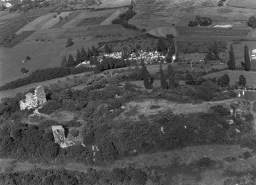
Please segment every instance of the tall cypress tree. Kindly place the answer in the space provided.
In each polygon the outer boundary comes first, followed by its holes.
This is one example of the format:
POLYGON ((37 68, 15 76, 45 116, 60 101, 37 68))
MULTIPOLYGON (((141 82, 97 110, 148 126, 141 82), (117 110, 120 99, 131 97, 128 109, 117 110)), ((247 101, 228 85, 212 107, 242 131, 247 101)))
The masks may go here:
POLYGON ((244 48, 244 55, 245 69, 246 71, 250 71, 251 69, 251 63, 249 53, 249 49, 247 45, 245 45, 244 48))
POLYGON ((77 65, 82 62, 81 54, 79 50, 80 49, 77 49, 76 58, 76 65, 77 65))
POLYGON ((91 50, 89 49, 88 49, 87 53, 87 57, 89 60, 92 55, 93 55, 91 50))
POLYGON ((164 89, 168 89, 168 86, 164 72, 162 68, 162 66, 160 63, 160 74, 161 88, 164 89))
POLYGON ((217 42, 215 41, 214 43, 213 50, 215 57, 216 60, 219 60, 219 54, 217 42))
POLYGON ((147 89, 151 89, 152 87, 152 85, 150 83, 150 75, 148 70, 147 69, 145 64, 143 60, 141 61, 142 71, 142 75, 144 83, 144 87, 147 89))
POLYGON ((61 63, 61 67, 67 67, 68 62, 65 55, 64 57, 63 55, 61 63))
POLYGON ((87 55, 87 54, 84 48, 82 46, 81 53, 81 57, 82 61, 88 60, 87 55))
POLYGON ((235 60, 233 49, 233 47, 234 46, 230 45, 229 57, 228 66, 230 70, 235 70, 236 69, 235 60))
POLYGON ((67 66, 68 67, 74 67, 76 63, 72 55, 69 55, 67 66))
POLYGON ((173 69, 171 64, 169 64, 168 67, 168 76, 169 84, 169 88, 175 88, 175 78, 173 69))
POLYGON ((92 47, 92 55, 94 56, 98 56, 99 54, 98 50, 93 46, 92 47))

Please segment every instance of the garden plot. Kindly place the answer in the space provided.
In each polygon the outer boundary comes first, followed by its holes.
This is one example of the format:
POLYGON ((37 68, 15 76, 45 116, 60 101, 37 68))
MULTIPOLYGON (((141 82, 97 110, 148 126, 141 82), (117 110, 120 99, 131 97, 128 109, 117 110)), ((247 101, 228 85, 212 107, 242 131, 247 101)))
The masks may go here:
POLYGON ((43 25, 40 29, 48 29, 52 27, 60 21, 59 17, 63 17, 63 18, 67 17, 70 13, 71 12, 63 12, 60 14, 55 18, 51 17, 53 18, 51 19, 43 25))
POLYGON ((28 24, 22 28, 20 30, 16 32, 16 34, 20 34, 24 31, 31 31, 36 30, 40 28, 47 22, 53 18, 53 16, 57 13, 49 13, 49 14, 42 16, 39 17, 28 24))

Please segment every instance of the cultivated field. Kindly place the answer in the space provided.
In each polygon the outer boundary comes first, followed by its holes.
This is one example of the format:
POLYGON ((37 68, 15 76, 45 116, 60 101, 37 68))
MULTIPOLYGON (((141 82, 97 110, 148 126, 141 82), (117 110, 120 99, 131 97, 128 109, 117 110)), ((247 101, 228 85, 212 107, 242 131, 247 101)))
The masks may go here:
POLYGON ((243 1, 239 0, 229 0, 227 5, 229 6, 241 8, 254 9, 256 8, 256 1, 254 0, 241 0, 243 1))
POLYGON ((199 27, 176 27, 177 31, 180 36, 209 36, 226 37, 245 37, 249 34, 250 30, 251 29, 229 29, 217 28, 199 27))
POLYGON ((81 21, 76 27, 87 26, 94 25, 98 25, 102 23, 106 18, 104 17, 97 17, 97 18, 95 17, 93 18, 86 18, 81 21))
POLYGON ((79 23, 85 19, 94 18, 104 17, 106 20, 114 11, 115 10, 108 9, 106 10, 98 11, 94 11, 84 10, 78 15, 69 21, 64 25, 61 27, 65 28, 69 28, 76 27, 79 23))
POLYGON ((204 76, 206 78, 212 78, 217 77, 217 78, 225 74, 229 74, 228 75, 230 79, 230 84, 232 84, 234 85, 237 80, 237 82, 239 81, 239 77, 240 75, 244 75, 246 79, 246 84, 250 86, 255 86, 256 88, 256 81, 255 79, 256 73, 255 71, 251 71, 249 72, 242 70, 244 71, 237 70, 233 71, 229 70, 226 70, 218 72, 214 73, 211 73, 204 76))
POLYGON ((18 34, 19 34, 23 32, 24 31, 28 31, 37 30, 41 28, 44 24, 52 19, 54 15, 58 15, 55 13, 50 13, 39 17, 32 21, 28 24, 20 29, 20 30, 15 33, 18 34))
POLYGON ((140 32, 132 30, 128 30, 124 28, 120 25, 96 25, 98 26, 77 27, 68 29, 58 38, 63 39, 63 38, 65 39, 70 37, 73 38, 79 37, 82 38, 90 36, 102 35, 104 36, 113 35, 117 35, 121 33, 124 35, 135 36, 140 32))
POLYGON ((101 23, 101 25, 108 25, 112 24, 112 21, 117 18, 120 14, 126 11, 128 9, 119 9, 114 12, 114 13, 101 23))
POLYGON ((118 7, 127 6, 131 4, 131 0, 100 0, 101 3, 103 3, 98 6, 95 6, 96 9, 101 8, 111 8, 118 7))
POLYGON ((160 37, 164 37, 168 34, 173 34, 175 37, 177 34, 175 28, 171 26, 167 27, 160 27, 153 29, 147 32, 150 33, 152 35, 154 35, 160 37))

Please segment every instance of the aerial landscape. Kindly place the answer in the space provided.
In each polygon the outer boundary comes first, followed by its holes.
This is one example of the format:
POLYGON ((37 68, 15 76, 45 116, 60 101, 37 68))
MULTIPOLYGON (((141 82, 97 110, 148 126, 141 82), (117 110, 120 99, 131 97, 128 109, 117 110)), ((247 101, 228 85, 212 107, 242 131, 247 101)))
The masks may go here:
POLYGON ((256 0, 0 0, 0 185, 256 185, 256 10, 256 0))

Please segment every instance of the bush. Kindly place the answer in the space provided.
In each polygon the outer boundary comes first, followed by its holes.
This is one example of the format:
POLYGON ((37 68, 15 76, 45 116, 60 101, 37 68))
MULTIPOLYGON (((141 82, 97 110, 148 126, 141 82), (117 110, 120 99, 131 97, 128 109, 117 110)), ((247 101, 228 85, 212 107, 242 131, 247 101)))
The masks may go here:
POLYGON ((223 117, 226 117, 230 115, 230 113, 229 109, 226 108, 221 105, 215 105, 217 106, 213 106, 209 109, 211 109, 216 113, 223 117))
POLYGON ((74 45, 73 39, 72 38, 68 38, 66 43, 66 47, 70 47, 70 46, 74 45))
POLYGON ((225 74, 217 80, 218 85, 220 85, 222 87, 227 87, 229 85, 230 79, 228 75, 226 74, 225 74))
POLYGON ((246 85, 246 79, 242 74, 241 76, 240 74, 239 79, 238 85, 241 86, 245 87, 246 85))
POLYGON ((61 108, 61 106, 57 101, 51 100, 49 101, 44 105, 43 106, 42 108, 38 110, 39 112, 44 114, 48 114, 48 115, 60 108, 61 108))
POLYGON ((109 109, 117 109, 121 107, 122 106, 122 102, 118 99, 109 99, 108 101, 108 105, 109 109))

